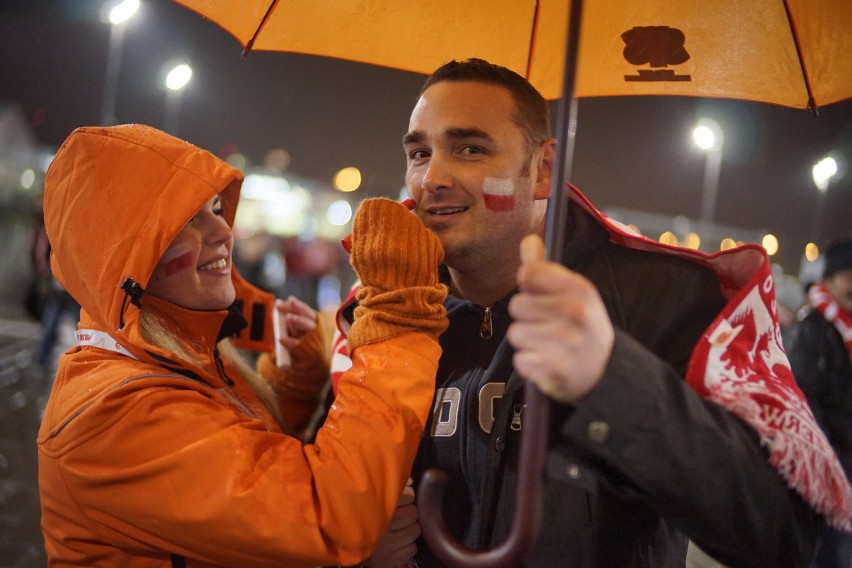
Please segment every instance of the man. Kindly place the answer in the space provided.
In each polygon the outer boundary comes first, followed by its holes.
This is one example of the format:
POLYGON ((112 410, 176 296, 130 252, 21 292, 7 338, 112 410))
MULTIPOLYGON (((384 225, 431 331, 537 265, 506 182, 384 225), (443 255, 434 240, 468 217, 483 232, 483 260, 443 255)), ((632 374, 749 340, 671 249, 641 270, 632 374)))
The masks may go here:
MULTIPOLYGON (((702 371, 710 359, 751 377, 749 365, 724 350, 736 341, 731 327, 696 345, 744 281, 716 276, 707 257, 681 251, 665 254, 649 241, 618 231, 573 189, 562 265, 543 261, 542 235, 554 155, 546 102, 523 77, 478 59, 444 65, 426 80, 403 140, 407 161, 406 184, 419 218, 438 236, 445 249, 444 279, 451 291, 446 303, 451 328, 444 334, 433 415, 420 448, 412 477, 418 482, 424 470, 437 466, 450 476, 443 506, 448 530, 468 547, 486 550, 502 543, 511 527, 518 470, 518 444, 525 420, 521 375, 532 380, 553 399, 545 480, 544 512, 539 535, 525 561, 530 566, 605 567, 684 567, 688 538, 730 566, 805 566, 812 556, 821 520, 769 463, 770 452, 761 445, 777 432, 758 431, 684 382, 688 365, 702 371)), ((409 515, 397 521, 370 566, 406 560, 391 553, 411 543, 397 537, 413 525, 409 515)), ((760 303, 763 327, 740 325, 738 336, 762 339, 755 331, 775 331, 768 311, 760 303)), ((420 567, 441 565, 421 540, 415 560, 420 567)), ((780 348, 760 350, 761 362, 786 363, 780 348)), ((754 247, 741 253, 758 264, 766 258, 754 247)), ((760 415, 759 406, 749 400, 745 414, 760 415)), ((793 470, 797 462, 792 455, 778 460, 793 470)), ((733 381, 716 381, 727 389, 733 381)))
MULTIPOLYGON (((847 476, 852 476, 852 359, 852 255, 852 238, 844 238, 831 243, 826 251, 822 281, 811 286, 808 293, 808 305, 804 317, 791 329, 787 344, 787 351, 796 380, 807 398, 817 420, 840 458, 847 476)), ((817 568, 852 568, 852 535, 826 527, 818 555, 812 567, 817 568)))

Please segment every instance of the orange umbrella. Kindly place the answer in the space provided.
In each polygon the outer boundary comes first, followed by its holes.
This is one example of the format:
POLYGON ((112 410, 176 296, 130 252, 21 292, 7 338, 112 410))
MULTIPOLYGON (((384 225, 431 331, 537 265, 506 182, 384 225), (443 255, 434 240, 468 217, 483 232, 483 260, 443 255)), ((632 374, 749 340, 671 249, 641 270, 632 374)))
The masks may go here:
MULTIPOLYGON (((569 177, 573 144, 574 97, 642 95, 675 95, 741 99, 812 109, 852 97, 852 0, 595 0, 584 8, 581 0, 485 0, 470 2, 438 0, 417 4, 395 0, 264 0, 231 3, 214 0, 174 0, 219 24, 244 45, 244 55, 254 49, 319 55, 428 74, 451 59, 482 58, 509 68, 526 77, 547 99, 560 99, 557 121, 558 152, 548 208, 546 243, 548 260, 560 261, 566 202, 562 188, 569 177)), ((521 435, 521 462, 513 527, 506 541, 488 552, 465 551, 446 529, 440 510, 447 476, 436 470, 427 471, 420 485, 418 505, 424 536, 436 555, 451 566, 500 567, 518 565, 535 538, 541 521, 542 477, 550 409, 544 396, 529 382, 523 387, 529 423, 521 435)))
MULTIPOLYGON (((852 96, 852 3, 846 0, 679 0, 657 1, 596 0, 584 6, 575 93, 579 97, 638 95, 679 95, 741 99, 802 108, 826 105, 852 96)), ((527 77, 547 99, 561 98, 569 0, 496 0, 465 2, 438 0, 415 4, 396 0, 263 0, 232 2, 213 0, 176 0, 223 27, 248 50, 286 51, 338 58, 427 74, 451 59, 479 57, 510 68, 527 77)))

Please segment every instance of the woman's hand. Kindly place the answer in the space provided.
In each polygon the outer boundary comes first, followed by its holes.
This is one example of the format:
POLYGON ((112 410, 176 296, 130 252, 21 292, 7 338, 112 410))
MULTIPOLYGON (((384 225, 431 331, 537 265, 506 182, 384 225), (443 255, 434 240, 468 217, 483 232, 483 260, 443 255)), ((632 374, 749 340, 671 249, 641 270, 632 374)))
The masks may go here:
POLYGON ((294 296, 290 296, 285 300, 276 300, 275 305, 281 324, 286 332, 281 334, 280 341, 284 347, 293 348, 305 334, 317 327, 317 312, 308 305, 294 296))

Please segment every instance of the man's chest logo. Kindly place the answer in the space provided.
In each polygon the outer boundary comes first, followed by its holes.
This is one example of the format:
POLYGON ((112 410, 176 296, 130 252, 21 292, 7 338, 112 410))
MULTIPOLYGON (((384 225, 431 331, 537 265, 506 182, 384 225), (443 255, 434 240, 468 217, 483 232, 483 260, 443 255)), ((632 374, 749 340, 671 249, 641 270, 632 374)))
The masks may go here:
MULTIPOLYGON (((432 424, 430 433, 432 437, 452 437, 458 430, 459 411, 462 400, 462 391, 457 387, 437 388, 432 414, 432 424)), ((484 384, 478 393, 477 415, 479 427, 486 433, 490 433, 494 420, 494 409, 497 402, 503 395, 505 388, 505 383, 499 382, 493 382, 484 384)))

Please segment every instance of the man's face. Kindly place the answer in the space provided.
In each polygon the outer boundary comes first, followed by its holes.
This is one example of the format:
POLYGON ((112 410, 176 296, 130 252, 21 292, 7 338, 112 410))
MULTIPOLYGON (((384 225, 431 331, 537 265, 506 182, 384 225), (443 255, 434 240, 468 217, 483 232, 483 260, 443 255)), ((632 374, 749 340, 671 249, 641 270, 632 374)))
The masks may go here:
POLYGON ((155 269, 147 287, 148 292, 183 307, 200 310, 218 310, 227 308, 235 300, 235 291, 231 278, 233 238, 231 229, 223 217, 220 197, 216 196, 207 203, 186 225, 167 248, 155 269))
POLYGON ((825 284, 828 290, 838 303, 843 310, 852 315, 852 268, 848 268, 834 273, 825 280, 825 284))
POLYGON ((412 113, 408 131, 403 140, 407 161, 406 183, 409 194, 417 202, 416 213, 428 228, 437 234, 445 249, 447 265, 460 270, 477 262, 500 261, 500 255, 508 249, 515 256, 521 237, 541 229, 550 188, 550 168, 553 153, 552 140, 542 143, 531 153, 522 130, 512 119, 516 106, 510 92, 499 86, 475 82, 444 82, 435 83, 423 93, 412 113))

